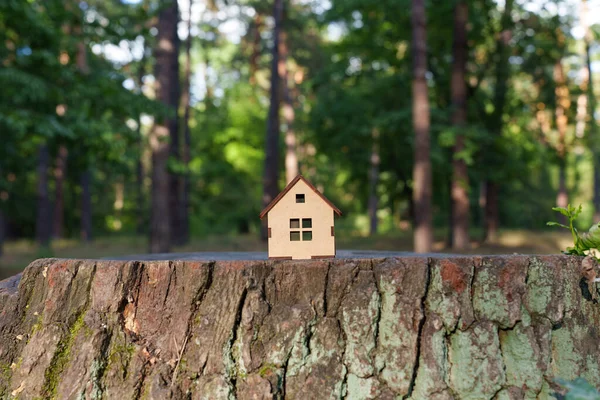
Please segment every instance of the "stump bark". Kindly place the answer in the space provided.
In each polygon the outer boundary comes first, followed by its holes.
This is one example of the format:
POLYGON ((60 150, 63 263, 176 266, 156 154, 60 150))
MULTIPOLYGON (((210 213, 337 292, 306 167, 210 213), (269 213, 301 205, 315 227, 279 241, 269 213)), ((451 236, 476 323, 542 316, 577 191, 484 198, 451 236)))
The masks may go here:
POLYGON ((22 275, 0 283, 0 399, 270 399, 277 398, 300 399, 550 399, 557 378, 570 380, 580 376, 600 388, 600 305, 589 267, 582 276, 582 258, 562 256, 496 256, 492 257, 413 257, 295 261, 95 261, 46 259, 33 262, 22 275))

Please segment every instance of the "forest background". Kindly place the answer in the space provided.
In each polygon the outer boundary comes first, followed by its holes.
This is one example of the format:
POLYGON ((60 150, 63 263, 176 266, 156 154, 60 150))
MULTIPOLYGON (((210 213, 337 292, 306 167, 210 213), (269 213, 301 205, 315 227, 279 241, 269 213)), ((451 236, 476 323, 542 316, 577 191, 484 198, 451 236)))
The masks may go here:
POLYGON ((267 249, 258 213, 296 174, 302 173, 345 213, 337 222, 338 248, 478 253, 559 251, 569 236, 545 230, 554 205, 582 204, 584 211, 578 223, 584 230, 600 218, 600 138, 597 98, 600 85, 600 0, 458 0, 444 1, 408 0, 87 0, 3 0, 0 7, 0 278, 16 273, 37 257, 52 255, 89 258, 148 252, 267 249))

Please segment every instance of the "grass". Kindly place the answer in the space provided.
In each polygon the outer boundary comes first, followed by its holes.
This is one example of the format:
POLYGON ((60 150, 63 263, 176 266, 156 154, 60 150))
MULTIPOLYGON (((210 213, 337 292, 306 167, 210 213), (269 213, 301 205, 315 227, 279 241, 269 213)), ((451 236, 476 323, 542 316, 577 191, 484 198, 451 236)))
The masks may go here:
MULTIPOLYGON (((139 236, 114 236, 99 238, 90 243, 73 240, 57 240, 53 242, 52 249, 39 249, 33 242, 26 240, 7 242, 4 247, 4 254, 0 259, 0 281, 21 271, 31 262, 40 257, 85 258, 89 259, 147 253, 147 238, 139 236)), ((556 231, 503 230, 495 244, 481 244, 474 241, 465 254, 548 254, 557 253, 573 243, 569 232, 556 231)), ((399 231, 392 233, 367 237, 338 234, 337 249, 412 251, 412 240, 410 232, 399 231)), ((233 251, 266 251, 266 244, 262 242, 254 235, 245 236, 219 236, 193 239, 188 245, 174 248, 172 252, 233 251)), ((444 241, 445 233, 441 230, 436 232, 435 252, 454 252, 446 247, 444 241)), ((474 237, 478 232, 473 232, 474 237)))

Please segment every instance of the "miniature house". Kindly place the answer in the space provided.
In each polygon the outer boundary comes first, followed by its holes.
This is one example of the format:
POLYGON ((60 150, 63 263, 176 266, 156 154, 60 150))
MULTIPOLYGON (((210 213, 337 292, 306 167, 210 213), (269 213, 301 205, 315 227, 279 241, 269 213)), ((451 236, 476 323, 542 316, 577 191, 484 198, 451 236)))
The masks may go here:
POLYGON ((301 259, 332 258, 336 255, 334 220, 334 214, 341 215, 341 211, 336 207, 308 181, 303 176, 299 175, 286 186, 286 187, 260 214, 261 219, 267 217, 268 227, 268 251, 269 259, 301 259))

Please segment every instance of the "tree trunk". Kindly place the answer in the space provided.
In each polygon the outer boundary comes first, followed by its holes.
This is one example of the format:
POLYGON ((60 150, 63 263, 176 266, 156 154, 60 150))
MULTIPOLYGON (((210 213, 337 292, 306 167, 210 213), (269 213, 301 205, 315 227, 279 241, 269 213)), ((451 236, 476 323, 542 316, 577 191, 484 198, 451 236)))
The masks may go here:
MULTIPOLYGON (((142 130, 142 114, 140 113, 137 120, 137 139, 138 157, 136 161, 136 201, 137 205, 136 210, 136 231, 139 235, 143 235, 147 233, 146 220, 147 211, 146 202, 146 197, 144 191, 144 182, 145 174, 143 160, 145 145, 142 130)), ((138 79, 138 84, 139 92, 143 94, 143 79, 146 73, 146 66, 145 47, 142 50, 142 57, 139 62, 138 79)))
POLYGON ((289 73, 286 61, 289 53, 287 32, 282 31, 281 35, 280 50, 280 65, 279 70, 281 74, 281 83, 283 90, 283 115, 285 122, 285 127, 286 131, 285 138, 286 151, 285 160, 286 183, 290 182, 298 175, 299 171, 297 151, 297 141, 296 134, 294 129, 295 115, 291 90, 290 88, 289 73))
MULTIPOLYGON (((492 115, 490 129, 493 136, 493 142, 498 139, 501 135, 503 127, 503 117, 506 101, 507 85, 509 77, 510 67, 509 61, 510 53, 510 48, 509 46, 512 33, 512 11, 515 0, 506 0, 501 22, 501 31, 497 41, 496 62, 496 85, 494 95, 494 111, 492 115)), ((497 196, 499 191, 498 182, 487 177, 485 182, 486 192, 484 230, 484 241, 492 243, 496 241, 498 236, 499 220, 499 214, 497 196)), ((493 145, 485 149, 488 154, 495 150, 493 145)))
POLYGON ((92 211, 91 188, 91 173, 90 169, 87 169, 81 173, 80 179, 80 183, 82 191, 81 198, 81 225, 80 236, 83 241, 91 242, 93 238, 92 231, 92 211))
POLYGON ((157 121, 152 130, 151 137, 152 159, 152 177, 150 247, 150 253, 169 252, 172 238, 175 238, 178 231, 177 211, 180 205, 179 187, 176 177, 168 173, 168 163, 170 155, 178 160, 179 154, 179 144, 177 128, 177 110, 179 91, 179 79, 178 50, 179 42, 177 34, 178 12, 177 1, 173 1, 159 13, 157 45, 155 52, 156 57, 155 73, 157 88, 157 99, 169 108, 174 115, 162 121, 157 121))
POLYGON ((141 115, 138 119, 138 140, 137 144, 139 153, 139 156, 136 162, 136 201, 137 205, 136 210, 136 232, 141 235, 147 233, 145 213, 146 211, 146 201, 144 193, 144 180, 145 174, 142 159, 144 151, 144 142, 141 131, 142 121, 141 122, 141 115))
MULTIPOLYGON (((178 121, 178 115, 180 95, 179 64, 179 54, 180 40, 177 32, 179 19, 178 0, 172 0, 170 4, 160 13, 158 25, 159 33, 159 42, 164 41, 163 45, 158 44, 156 55, 158 80, 163 79, 159 84, 158 99, 171 109, 174 115, 165 122, 169 132, 170 141, 169 158, 173 161, 181 162, 181 145, 178 121)), ((170 238, 171 244, 182 244, 181 222, 183 205, 182 194, 182 177, 179 172, 169 174, 169 180, 170 238)))
POLYGON ((254 29, 252 45, 252 52, 250 58, 250 81, 251 85, 256 85, 256 74, 258 70, 258 60, 260 55, 261 47, 261 31, 263 23, 262 20, 262 16, 257 10, 254 17, 254 29))
POLYGON ((413 62, 413 81, 412 85, 413 103, 412 110, 415 139, 413 177, 413 195, 415 218, 414 225, 414 250, 419 253, 431 251, 433 242, 431 201, 432 195, 432 183, 430 153, 430 118, 428 90, 426 79, 427 62, 426 25, 425 0, 412 0, 412 36, 413 48, 412 52, 413 62))
POLYGON ((49 150, 47 144, 41 144, 38 149, 37 183, 37 206, 36 229, 36 239, 40 246, 47 247, 50 245, 52 223, 51 208, 49 197, 48 180, 48 171, 50 159, 49 150))
POLYGON ((451 95, 453 110, 452 122, 456 132, 456 142, 453 149, 452 167, 453 166, 452 191, 452 248, 456 250, 463 250, 469 247, 470 243, 468 230, 469 224, 469 182, 466 162, 458 156, 465 148, 465 138, 463 133, 466 124, 467 114, 466 67, 468 54, 467 39, 468 7, 465 0, 456 3, 455 10, 453 49, 453 63, 451 83, 451 95))
POLYGON ((53 238, 63 238, 64 234, 64 186, 66 175, 68 151, 65 145, 61 145, 58 150, 58 153, 56 159, 56 164, 54 172, 55 184, 54 208, 53 217, 53 238))
MULTIPOLYGON (((280 96, 279 92, 280 86, 280 75, 278 69, 280 60, 279 53, 283 20, 283 0, 274 0, 274 6, 273 13, 275 23, 273 31, 273 36, 274 42, 272 50, 271 71, 270 105, 268 114, 266 140, 265 162, 263 180, 263 206, 267 205, 278 195, 279 189, 278 185, 279 169, 279 116, 280 96)), ((261 237, 264 241, 267 239, 266 223, 262 223, 261 237)))
POLYGON ((378 219, 377 215, 378 205, 377 186, 379 178, 380 153, 379 146, 379 132, 375 127, 372 131, 372 148, 370 160, 369 179, 369 191, 368 210, 370 222, 370 235, 372 236, 377 234, 378 230, 378 219))
MULTIPOLYGON (((558 135, 558 142, 556 150, 558 159, 559 175, 559 182, 557 194, 556 203, 559 207, 567 207, 568 203, 568 197, 566 181, 566 158, 567 154, 566 141, 566 137, 568 125, 568 120, 567 113, 570 107, 570 101, 568 88, 566 84, 566 78, 561 58, 555 63, 553 76, 556 85, 555 90, 556 103, 555 118, 558 135)), ((560 219, 561 223, 566 223, 566 219, 561 214, 560 219)))
POLYGON ((191 133, 189 123, 191 111, 191 58, 192 36, 191 34, 192 24, 191 14, 192 15, 193 0, 189 0, 189 4, 187 25, 188 35, 185 45, 185 57, 184 78, 182 100, 184 107, 184 122, 183 120, 184 138, 182 156, 182 160, 186 170, 180 180, 181 205, 179 210, 180 216, 180 231, 178 244, 184 244, 188 243, 190 238, 189 227, 190 189, 191 185, 189 169, 189 165, 191 157, 190 148, 191 150, 191 133))
POLYGON ((520 256, 461 257, 383 257, 375 253, 372 259, 281 261, 223 260, 210 263, 184 259, 180 261, 40 260, 33 262, 22 275, 0 283, 0 364, 4 368, 0 377, 0 397, 11 398, 14 392, 21 399, 140 399, 320 399, 324 398, 431 399, 552 399, 557 378, 587 377, 598 388, 600 313, 593 277, 583 276, 588 259, 560 255, 520 256))

